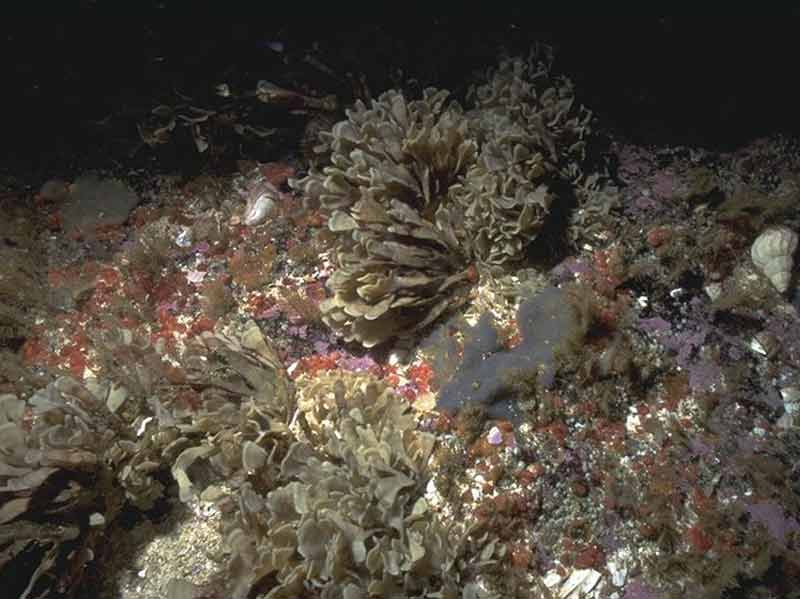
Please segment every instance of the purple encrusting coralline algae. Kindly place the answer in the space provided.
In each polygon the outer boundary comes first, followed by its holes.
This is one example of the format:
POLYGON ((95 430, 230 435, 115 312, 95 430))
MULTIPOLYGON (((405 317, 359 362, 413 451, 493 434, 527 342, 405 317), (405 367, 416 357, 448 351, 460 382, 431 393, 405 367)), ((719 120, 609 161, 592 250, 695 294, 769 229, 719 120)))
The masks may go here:
POLYGON ((626 585, 625 590, 624 599, 663 599, 663 595, 641 581, 636 579, 626 585))
POLYGON ((677 365, 689 373, 689 387, 696 391, 707 391, 711 390, 721 383, 723 373, 720 365, 708 359, 697 357, 698 350, 705 344, 710 333, 710 329, 700 326, 696 328, 679 331, 675 331, 670 323, 659 317, 639 319, 638 323, 641 330, 654 336, 666 349, 675 352, 677 365))
POLYGON ((746 509, 751 518, 751 523, 763 525, 767 530, 772 538, 783 547, 786 547, 787 536, 793 533, 800 532, 800 523, 793 517, 787 517, 784 508, 780 505, 771 501, 763 501, 756 503, 747 505, 746 509))
POLYGON ((660 200, 667 200, 673 197, 680 185, 680 180, 672 170, 662 170, 655 173, 651 179, 651 192, 660 200))

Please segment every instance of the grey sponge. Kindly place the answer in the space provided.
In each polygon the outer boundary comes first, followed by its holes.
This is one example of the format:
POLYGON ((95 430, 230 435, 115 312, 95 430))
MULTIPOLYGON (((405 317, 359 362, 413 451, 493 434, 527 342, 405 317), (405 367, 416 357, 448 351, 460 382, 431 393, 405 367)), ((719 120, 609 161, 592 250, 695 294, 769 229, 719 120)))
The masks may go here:
POLYGON ((538 372, 537 382, 545 387, 551 383, 555 372, 555 354, 565 346, 566 340, 575 335, 580 326, 568 301, 565 292, 555 287, 548 287, 522 302, 518 310, 517 318, 522 338, 521 344, 512 350, 501 351, 490 314, 484 314, 479 321, 467 334, 463 355, 463 361, 451 380, 441 390, 438 400, 438 409, 449 412, 457 412, 469 404, 477 402, 485 405, 489 417, 518 422, 521 416, 516 408, 511 380, 515 374, 538 372))

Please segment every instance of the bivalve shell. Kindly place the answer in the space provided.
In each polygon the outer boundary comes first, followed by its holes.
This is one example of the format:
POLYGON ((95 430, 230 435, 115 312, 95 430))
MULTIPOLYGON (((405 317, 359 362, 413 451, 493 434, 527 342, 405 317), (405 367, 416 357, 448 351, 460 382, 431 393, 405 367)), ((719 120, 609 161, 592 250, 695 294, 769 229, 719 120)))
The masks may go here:
POLYGON ((247 204, 245 212, 244 219, 245 225, 252 226, 260 224, 269 216, 275 212, 276 206, 275 202, 272 196, 266 193, 263 193, 247 204))
POLYGON ((756 267, 762 271, 780 293, 786 292, 789 286, 793 265, 793 257, 798 245, 798 235, 789 228, 781 226, 768 229, 761 233, 751 246, 751 257, 756 267))

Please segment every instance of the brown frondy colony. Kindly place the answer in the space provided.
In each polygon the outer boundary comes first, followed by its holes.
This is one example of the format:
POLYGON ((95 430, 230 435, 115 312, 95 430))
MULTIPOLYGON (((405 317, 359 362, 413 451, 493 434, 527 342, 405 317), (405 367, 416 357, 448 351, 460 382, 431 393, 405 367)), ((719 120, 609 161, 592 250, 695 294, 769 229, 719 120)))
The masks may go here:
POLYGON ((399 91, 388 90, 368 107, 360 100, 330 132, 322 132, 320 152, 330 152, 330 164, 290 184, 329 215, 329 227, 337 236, 334 260, 336 268, 327 285, 334 295, 322 305, 325 323, 349 340, 371 347, 393 338, 413 335, 461 300, 475 276, 475 266, 497 267, 519 261, 546 222, 555 197, 551 189, 554 180, 578 181, 591 114, 576 104, 569 80, 551 77, 548 65, 534 57, 507 59, 487 73, 486 82, 471 90, 475 108, 465 112, 457 102, 448 100, 448 91, 426 88, 421 99, 408 101, 399 91))

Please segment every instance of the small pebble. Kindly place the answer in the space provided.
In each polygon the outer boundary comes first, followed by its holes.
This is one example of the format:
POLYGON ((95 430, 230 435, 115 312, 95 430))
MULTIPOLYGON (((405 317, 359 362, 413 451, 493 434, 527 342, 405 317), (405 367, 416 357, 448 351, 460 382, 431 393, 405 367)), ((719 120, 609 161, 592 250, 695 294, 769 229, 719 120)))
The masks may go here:
POLYGON ((488 442, 492 445, 499 445, 503 442, 503 437, 501 432, 498 427, 494 426, 489 430, 487 437, 488 442))
POLYGON ((176 245, 183 248, 187 248, 191 246, 193 242, 192 237, 192 232, 191 228, 187 227, 182 227, 176 237, 175 241, 176 245))

